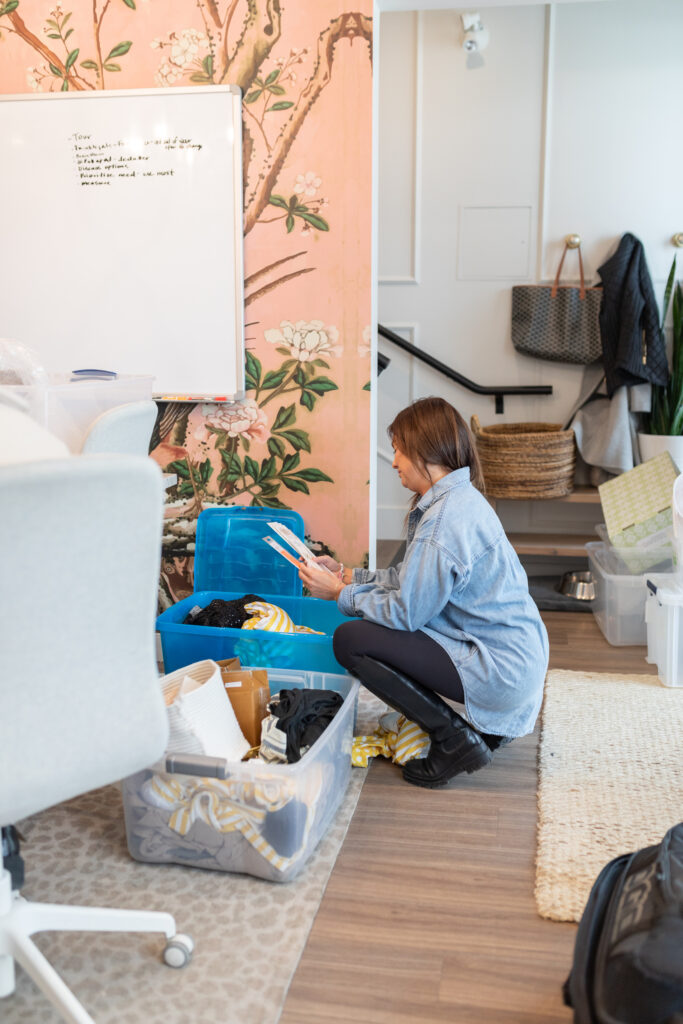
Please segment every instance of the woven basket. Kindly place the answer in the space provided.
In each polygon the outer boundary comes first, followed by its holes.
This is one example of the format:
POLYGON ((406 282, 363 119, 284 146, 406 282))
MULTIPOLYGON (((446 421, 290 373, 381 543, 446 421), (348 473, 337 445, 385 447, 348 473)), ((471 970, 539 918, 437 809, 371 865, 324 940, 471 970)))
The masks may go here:
POLYGON ((564 497, 572 492, 576 455, 574 430, 563 430, 559 424, 545 423, 518 423, 481 427, 478 416, 472 415, 471 425, 482 467, 487 495, 494 498, 535 499, 564 497))

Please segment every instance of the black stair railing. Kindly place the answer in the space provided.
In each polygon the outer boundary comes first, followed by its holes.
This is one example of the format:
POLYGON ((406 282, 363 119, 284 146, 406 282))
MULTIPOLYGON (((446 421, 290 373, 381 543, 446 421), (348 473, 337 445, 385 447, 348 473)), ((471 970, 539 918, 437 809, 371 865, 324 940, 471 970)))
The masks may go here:
MULTIPOLYGON (((420 360, 443 374, 451 380, 474 393, 484 395, 491 395, 495 397, 495 412, 502 414, 504 410, 504 395, 550 395, 554 392, 551 385, 513 385, 485 386, 475 383, 434 357, 415 346, 393 331, 378 323, 378 331, 379 335, 395 344, 420 360)), ((378 357, 379 367, 379 372, 386 367, 386 362, 382 365, 382 358, 381 353, 378 357)))

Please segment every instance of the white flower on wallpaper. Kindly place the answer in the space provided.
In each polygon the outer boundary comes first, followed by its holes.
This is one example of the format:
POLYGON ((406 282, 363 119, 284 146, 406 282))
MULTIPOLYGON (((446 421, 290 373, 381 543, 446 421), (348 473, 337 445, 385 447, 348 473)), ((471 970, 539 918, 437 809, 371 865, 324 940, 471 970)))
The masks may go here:
POLYGON ((210 427, 217 431, 224 431, 228 437, 244 436, 250 440, 265 442, 269 435, 267 414, 257 405, 255 400, 248 398, 231 405, 219 406, 212 404, 206 404, 201 407, 203 419, 194 436, 200 441, 206 438, 205 426, 210 427))
POLYGON ((315 320, 309 322, 301 320, 293 324, 288 321, 282 321, 279 328, 265 329, 264 336, 268 342, 288 349, 290 356, 301 362, 305 362, 321 356, 330 355, 340 356, 343 350, 343 346, 335 344, 339 338, 339 332, 336 327, 331 325, 327 326, 321 321, 315 320))
POLYGON ((202 33, 194 29, 186 29, 179 33, 171 36, 171 59, 173 63, 183 67, 193 62, 198 55, 200 47, 208 48, 209 44, 208 38, 202 33))
POLYGON ((41 91, 41 82, 44 76, 38 67, 29 67, 27 70, 27 84, 32 91, 41 91))
POLYGON ((188 28, 177 32, 171 32, 166 41, 160 37, 155 37, 149 45, 154 49, 167 50, 166 58, 161 62, 155 76, 155 81, 162 86, 172 85, 186 74, 192 71, 199 73, 205 70, 203 66, 201 51, 209 51, 209 39, 204 33, 192 28, 188 28))
POLYGON ((315 196, 322 182, 321 178, 311 171, 309 171, 304 174, 298 174, 293 188, 293 192, 298 195, 305 195, 309 197, 315 196))
POLYGON ((362 338, 357 347, 358 354, 361 356, 366 356, 370 354, 371 350, 371 327, 368 323, 364 328, 362 332, 362 338))
POLYGON ((159 85, 163 87, 171 85, 182 77, 182 71, 177 67, 172 65, 167 61, 163 61, 160 65, 155 76, 155 80, 159 85))

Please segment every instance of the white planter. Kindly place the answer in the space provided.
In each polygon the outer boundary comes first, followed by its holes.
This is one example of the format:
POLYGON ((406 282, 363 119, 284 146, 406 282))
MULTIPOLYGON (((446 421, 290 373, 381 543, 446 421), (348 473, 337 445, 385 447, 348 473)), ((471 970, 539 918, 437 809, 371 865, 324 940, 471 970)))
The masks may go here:
POLYGON ((665 451, 669 452, 679 472, 683 470, 683 436, 657 435, 638 433, 638 438, 641 461, 645 462, 665 451))

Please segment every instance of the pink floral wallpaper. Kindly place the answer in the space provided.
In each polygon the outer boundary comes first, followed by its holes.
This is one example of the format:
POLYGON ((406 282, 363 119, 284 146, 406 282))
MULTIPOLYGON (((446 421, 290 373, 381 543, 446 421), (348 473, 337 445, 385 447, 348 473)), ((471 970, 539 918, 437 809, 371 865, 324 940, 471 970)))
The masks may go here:
POLYGON ((296 509, 304 518, 307 540, 316 551, 331 551, 348 564, 361 564, 367 556, 369 526, 371 142, 372 32, 369 0, 363 10, 348 10, 344 0, 195 0, 0 0, 0 91, 6 93, 236 84, 242 89, 245 259, 246 400, 238 405, 162 403, 153 439, 153 458, 178 481, 167 493, 161 601, 168 604, 191 591, 196 517, 206 505, 233 504, 296 509))

